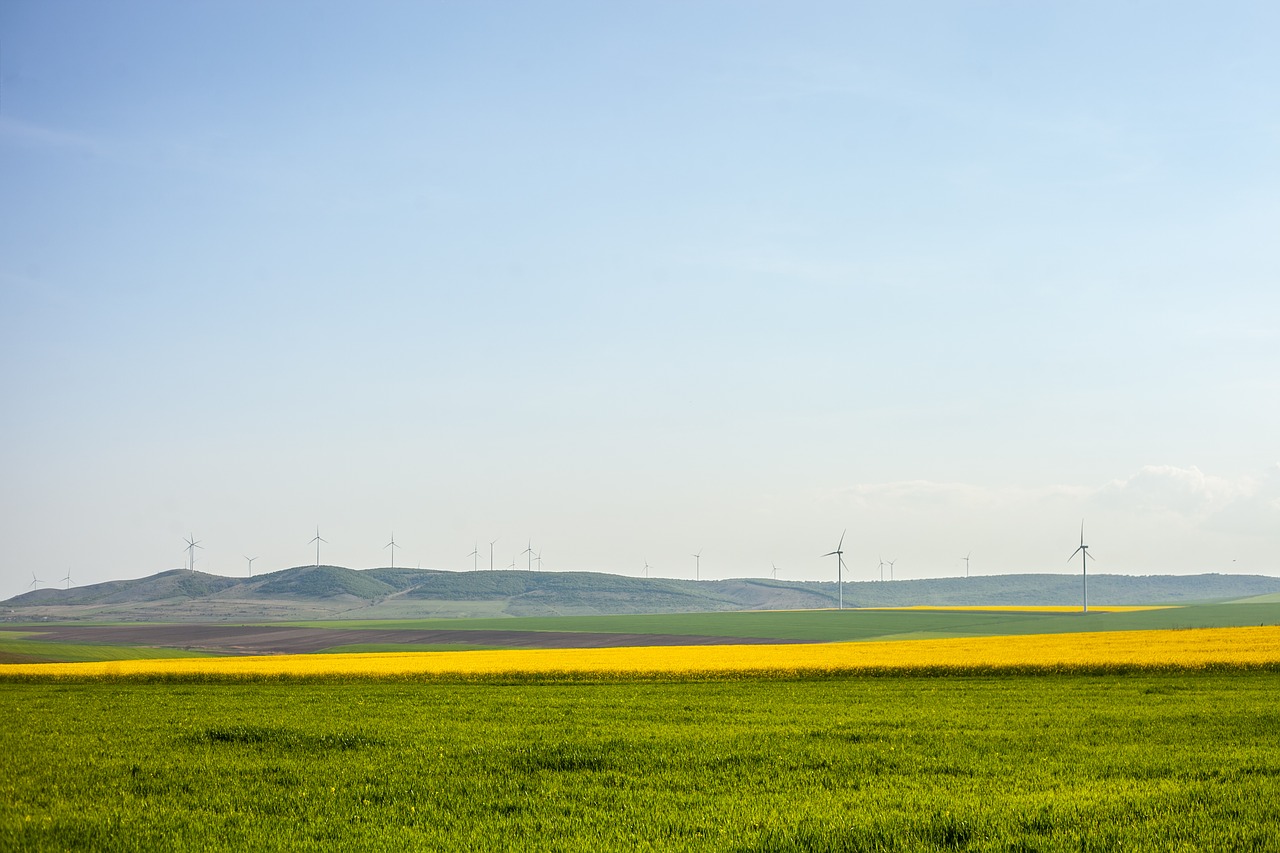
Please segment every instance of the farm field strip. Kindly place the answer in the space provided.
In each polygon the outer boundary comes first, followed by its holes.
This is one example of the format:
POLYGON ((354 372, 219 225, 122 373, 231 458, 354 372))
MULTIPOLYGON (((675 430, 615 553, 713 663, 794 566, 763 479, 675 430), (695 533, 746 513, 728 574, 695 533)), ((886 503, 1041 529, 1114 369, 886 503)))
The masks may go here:
MULTIPOLYGON (((867 611, 927 611, 950 612, 999 612, 1022 613, 1081 613, 1081 607, 1077 605, 905 605, 907 606, 858 608, 867 611)), ((1127 613, 1157 610, 1175 609, 1179 605, 1102 605, 1090 607, 1090 612, 1113 613, 1127 613)))
POLYGON ((726 851, 758 853, 789 851, 1172 851, 1280 849, 1280 720, 1280 672, 862 678, 566 683, 261 682, 257 683, 0 683, 0 850, 457 850, 726 851))
POLYGON ((1280 626, 1169 631, 1140 631, 828 644, 684 646, 262 656, 246 657, 0 665, 0 677, 98 678, 103 677, 391 677, 420 676, 565 675, 617 677, 690 674, 707 676, 757 673, 976 672, 991 670, 1067 671, 1111 668, 1168 669, 1280 667, 1280 626))

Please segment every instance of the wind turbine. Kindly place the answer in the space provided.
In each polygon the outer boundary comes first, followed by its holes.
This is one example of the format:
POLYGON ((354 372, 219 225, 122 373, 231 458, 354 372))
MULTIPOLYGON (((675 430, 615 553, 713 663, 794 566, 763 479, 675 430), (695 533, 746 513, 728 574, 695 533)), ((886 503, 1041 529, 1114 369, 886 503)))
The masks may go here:
POLYGON ((843 539, 847 532, 847 528, 841 536, 836 550, 823 555, 823 557, 835 555, 838 557, 838 579, 839 601, 839 609, 843 610, 843 592, 842 585, 843 553, 842 549, 843 539))
POLYGON ((391 549, 391 568, 395 569, 395 551, 397 544, 395 541, 393 532, 389 543, 383 547, 384 549, 389 548, 391 549))
POLYGON ((884 577, 884 570, 885 562, 882 557, 879 559, 879 563, 878 567, 880 574, 880 579, 883 583, 884 577))
POLYGON ((538 563, 538 571, 541 571, 542 560, 540 550, 539 550, 533 558, 534 562, 538 563))
POLYGON ((499 537, 489 543, 490 547, 490 571, 494 571, 494 556, 493 545, 501 538, 499 537))
POLYGON ((31 590, 37 589, 39 584, 43 583, 43 581, 37 578, 34 572, 32 574, 32 581, 28 588, 31 590))
POLYGON ((778 570, 779 570, 775 563, 771 563, 772 569, 772 575, 773 579, 777 579, 778 570))
POLYGON ((248 571, 249 577, 252 577, 252 564, 258 557, 249 557, 245 554, 244 557, 248 563, 248 571))
POLYGON ((70 589, 69 588, 71 577, 71 569, 72 568, 68 567, 67 574, 63 579, 66 584, 66 589, 70 589))
POLYGON ((649 571, 651 567, 647 562, 647 558, 644 561, 644 566, 643 570, 645 579, 649 577, 649 571))
POLYGON ((184 540, 187 544, 187 548, 189 559, 189 571, 194 572, 194 549, 203 547, 200 542, 194 539, 193 535, 190 535, 184 540))
POLYGON ((695 557, 695 580, 700 580, 700 562, 701 548, 698 553, 691 555, 695 557))
POLYGON ((1080 553, 1082 557, 1082 612, 1087 613, 1087 561, 1090 559, 1096 559, 1088 551, 1089 546, 1085 544, 1083 532, 1084 530, 1084 521, 1082 518, 1080 537, 1080 545, 1072 554, 1068 559, 1068 562, 1073 559, 1076 553, 1080 553))
POLYGON ((477 541, 471 553, 466 556, 473 556, 473 571, 478 571, 478 541, 477 541))
POLYGON ((963 558, 966 566, 966 572, 965 577, 968 578, 969 576, 969 567, 971 551, 963 558))
POLYGON ((531 538, 527 544, 527 549, 519 553, 528 555, 527 559, 528 561, 528 565, 527 570, 531 572, 532 570, 533 550, 531 546, 531 538))
POLYGON ((319 534, 318 524, 316 530, 316 535, 311 542, 316 544, 316 567, 319 567, 320 563, 320 543, 328 544, 327 540, 322 539, 319 534))
POLYGON ((889 560, 891 561, 886 561, 889 568, 889 579, 891 583, 893 580, 893 571, 896 560, 889 560))

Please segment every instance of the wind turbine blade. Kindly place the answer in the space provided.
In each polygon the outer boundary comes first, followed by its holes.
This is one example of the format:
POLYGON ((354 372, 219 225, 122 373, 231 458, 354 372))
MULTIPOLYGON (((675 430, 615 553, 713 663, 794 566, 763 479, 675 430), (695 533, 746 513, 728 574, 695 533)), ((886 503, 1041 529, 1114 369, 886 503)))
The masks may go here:
POLYGON ((842 548, 843 540, 848 532, 846 528, 842 533, 837 548, 837 552, 842 548))
MULTIPOLYGON (((1083 546, 1076 548, 1068 559, 1068 563, 1073 559, 1075 555, 1083 550, 1083 546)), ((1085 553, 1087 554, 1087 550, 1085 553)))

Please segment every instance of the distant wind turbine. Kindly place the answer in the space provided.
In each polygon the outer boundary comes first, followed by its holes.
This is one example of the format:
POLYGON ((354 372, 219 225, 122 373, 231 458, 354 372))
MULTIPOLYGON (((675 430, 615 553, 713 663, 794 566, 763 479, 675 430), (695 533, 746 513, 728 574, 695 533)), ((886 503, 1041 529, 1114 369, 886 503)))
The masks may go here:
POLYGON ((883 583, 884 577, 884 571, 885 561, 880 557, 878 567, 880 574, 880 579, 883 583))
POLYGON ((319 534, 318 525, 316 526, 316 536, 310 542, 316 544, 316 567, 319 567, 320 563, 320 543, 328 544, 327 540, 322 539, 319 534))
POLYGON ((700 562, 701 548, 698 553, 691 555, 695 557, 695 580, 700 580, 700 562))
POLYGON ((188 558, 188 567, 190 572, 194 573, 194 549, 203 547, 200 542, 194 539, 192 534, 184 540, 187 544, 188 558))
POLYGON ((540 549, 533 558, 534 562, 536 562, 538 566, 537 571, 541 572, 542 563, 542 559, 540 549))
POLYGON ((647 562, 647 558, 644 561, 644 566, 643 570, 645 579, 649 577, 649 571, 651 567, 647 562))
POLYGON ((1087 561, 1091 559, 1097 560, 1088 551, 1089 546, 1084 543, 1084 520, 1082 519, 1080 535, 1080 545, 1072 554, 1068 559, 1068 563, 1077 553, 1081 554, 1082 560, 1082 612, 1087 613, 1087 561))
POLYGON ((889 560, 891 561, 886 561, 889 568, 889 579, 892 583, 893 579, 893 574, 894 566, 897 560, 889 560))
POLYGON ((966 569, 965 577, 968 578, 969 576, 969 568, 971 552, 969 552, 963 559, 965 563, 966 569))
POLYGON ((37 578, 34 572, 32 574, 32 581, 28 588, 31 590, 37 589, 39 584, 43 583, 43 581, 37 578))
POLYGON ((841 535, 837 548, 833 551, 823 555, 823 557, 835 555, 838 559, 838 580, 839 602, 839 609, 843 610, 843 593, 842 582, 843 560, 843 550, 842 552, 843 539, 847 533, 847 528, 841 535))
POLYGON ((499 537, 489 543, 490 549, 490 571, 494 571, 494 554, 493 545, 501 538, 499 537))
POLYGON ((397 545, 394 538, 394 532, 392 532, 390 543, 384 546, 384 549, 389 548, 391 549, 391 568, 395 569, 395 550, 397 545))
POLYGON ((66 585, 65 589, 69 589, 70 584, 71 580, 71 569, 72 568, 68 567, 67 574, 63 579, 66 585))
POLYGON ((473 571, 478 571, 478 541, 477 541, 471 553, 467 555, 473 557, 473 571))
POLYGON ((248 573, 249 577, 252 577, 252 564, 258 557, 249 557, 245 554, 244 557, 248 563, 248 573))
POLYGON ((772 575, 773 579, 777 579, 779 569, 778 568, 775 563, 771 563, 772 569, 772 575))
POLYGON ((532 570, 532 563, 534 551, 531 546, 531 538, 527 544, 527 548, 521 554, 527 555, 528 565, 527 570, 531 572, 532 570))

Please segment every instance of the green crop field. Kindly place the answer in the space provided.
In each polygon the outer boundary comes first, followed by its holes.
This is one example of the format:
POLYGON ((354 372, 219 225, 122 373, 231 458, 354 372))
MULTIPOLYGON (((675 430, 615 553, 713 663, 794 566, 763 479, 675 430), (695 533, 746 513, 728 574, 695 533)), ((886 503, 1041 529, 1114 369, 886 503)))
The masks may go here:
POLYGON ((277 849, 875 851, 910 850, 1278 850, 1280 842, 1280 673, 898 678, 560 682, 552 681, 236 683, 0 683, 0 850, 277 849))
POLYGON ((308 627, 387 629, 391 628, 465 630, 574 631, 649 634, 675 634, 829 641, 849 641, 958 636, 977 636, 1235 626, 1280 623, 1280 602, 1211 604, 1122 613, 1089 612, 1045 613, 1006 611, 852 610, 715 612, 670 614, 478 619, 339 621, 288 623, 308 627))

